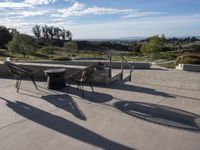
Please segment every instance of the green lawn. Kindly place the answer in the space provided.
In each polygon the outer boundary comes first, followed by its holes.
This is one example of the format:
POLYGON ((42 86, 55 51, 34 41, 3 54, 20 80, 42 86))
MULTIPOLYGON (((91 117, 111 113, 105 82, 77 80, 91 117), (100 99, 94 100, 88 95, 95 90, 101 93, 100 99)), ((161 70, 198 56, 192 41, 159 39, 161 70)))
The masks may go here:
POLYGON ((172 62, 169 63, 159 64, 159 66, 167 68, 174 69, 175 68, 175 64, 172 62))

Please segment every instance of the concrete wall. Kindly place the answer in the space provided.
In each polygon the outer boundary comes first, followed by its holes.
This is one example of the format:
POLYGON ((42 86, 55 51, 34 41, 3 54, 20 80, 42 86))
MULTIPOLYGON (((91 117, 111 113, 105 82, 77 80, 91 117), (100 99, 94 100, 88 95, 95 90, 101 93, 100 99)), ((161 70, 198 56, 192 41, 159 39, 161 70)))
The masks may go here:
MULTIPOLYGON (((19 61, 23 63, 23 62, 32 63, 39 63, 52 64, 56 64, 71 65, 84 66, 88 66, 100 61, 100 62, 104 62, 107 68, 109 66, 109 62, 108 61, 100 60, 88 60, 90 61, 86 60, 72 60, 70 61, 33 61, 35 62, 31 61, 19 61)), ((128 64, 136 66, 135 67, 135 69, 150 69, 150 63, 139 63, 131 62, 128 64)), ((121 62, 119 61, 116 61, 112 62, 112 68, 115 69, 120 69, 121 67, 121 62)), ((129 69, 129 66, 126 64, 124 64, 124 69, 129 69)))
POLYGON ((200 72, 200 65, 188 64, 178 64, 180 65, 176 66, 176 69, 187 71, 189 71, 200 72))
MULTIPOLYGON (((83 66, 70 66, 55 64, 43 64, 27 63, 16 63, 18 64, 25 67, 29 68, 39 73, 36 74, 36 78, 41 79, 46 79, 45 73, 43 71, 47 69, 54 68, 65 68, 66 70, 66 75, 71 74, 71 73, 79 70, 85 67, 83 66)), ((3 77, 12 77, 12 76, 9 72, 7 67, 1 62, 0 63, 0 78, 3 77)))
MULTIPOLYGON (((40 71, 36 74, 36 78, 41 79, 46 79, 46 77, 44 73, 44 70, 51 68, 66 68, 66 75, 68 75, 83 68, 92 64, 99 61, 64 61, 66 62, 60 61, 34 61, 34 63, 31 61, 27 61, 25 62, 21 61, 16 64, 18 64, 22 66, 27 67, 35 71, 40 71)), ((3 62, 0 62, 0 77, 10 77, 12 76, 9 72, 7 67, 5 66, 3 62)), ((134 65, 136 69, 148 69, 150 68, 150 64, 148 63, 132 63, 132 65, 134 65)), ((99 73, 97 70, 96 74, 100 74, 101 73, 104 79, 103 82, 106 83, 108 82, 108 73, 105 73, 101 71, 99 73)), ((121 68, 121 62, 113 62, 112 67, 113 69, 117 69, 121 68)), ((101 77, 97 77, 96 81, 100 82, 101 78, 100 80, 101 77)), ((130 68, 126 65, 125 64, 124 69, 128 69, 130 68)), ((108 66, 108 62, 105 62, 106 66, 108 66)))
POLYGON ((200 65, 186 64, 183 65, 183 70, 187 71, 191 71, 200 72, 200 65))

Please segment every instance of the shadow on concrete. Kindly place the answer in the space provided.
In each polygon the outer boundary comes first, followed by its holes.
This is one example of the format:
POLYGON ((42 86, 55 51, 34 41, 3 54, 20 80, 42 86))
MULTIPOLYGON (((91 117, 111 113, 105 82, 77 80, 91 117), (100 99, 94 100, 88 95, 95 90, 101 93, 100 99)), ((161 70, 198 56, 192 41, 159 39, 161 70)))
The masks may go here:
MULTIPOLYGON (((82 99, 97 103, 102 103, 110 101, 113 99, 113 96, 109 94, 103 93, 102 93, 95 91, 96 92, 94 93, 91 91, 84 90, 85 92, 85 97, 82 99)), ((76 88, 72 86, 71 86, 68 94, 76 95, 81 97, 81 93, 80 90, 79 90, 76 88)), ((62 90, 62 92, 66 92, 67 91, 66 88, 62 90)), ((95 90, 95 88, 93 89, 95 90)), ((90 88, 89 90, 91 90, 90 88)))
POLYGON ((155 104, 140 102, 134 102, 125 101, 121 102, 116 102, 114 105, 114 107, 127 114, 141 119, 155 123, 165 125, 171 127, 187 130, 196 132, 200 132, 200 117, 199 115, 184 111, 185 110, 181 110, 165 106, 163 106, 155 104))
POLYGON ((167 97, 171 98, 175 98, 175 95, 168 94, 168 93, 157 91, 154 89, 145 87, 130 85, 123 83, 125 82, 119 81, 117 81, 113 83, 110 88, 113 89, 115 89, 127 91, 136 92, 148 94, 153 95, 167 97))
POLYGON ((64 95, 49 95, 47 96, 42 96, 41 98, 57 107, 71 113, 76 117, 80 119, 85 121, 86 120, 86 116, 84 114, 80 109, 78 105, 70 96, 64 95))
POLYGON ((13 102, 3 98, 0 98, 7 102, 7 106, 13 110, 13 111, 22 116, 30 120, 48 128, 58 132, 65 135, 81 141, 98 147, 104 149, 124 150, 133 150, 133 148, 120 144, 104 137, 96 133, 77 124, 73 122, 61 117, 42 110, 22 102, 17 101, 13 102))

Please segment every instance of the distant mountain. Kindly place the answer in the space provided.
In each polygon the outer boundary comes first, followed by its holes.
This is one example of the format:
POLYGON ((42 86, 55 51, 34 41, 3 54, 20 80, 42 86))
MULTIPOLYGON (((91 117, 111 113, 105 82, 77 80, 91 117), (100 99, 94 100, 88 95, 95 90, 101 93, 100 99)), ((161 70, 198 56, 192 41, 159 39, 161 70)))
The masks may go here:
POLYGON ((99 39, 94 39, 96 38, 92 39, 74 39, 77 41, 123 41, 138 40, 142 40, 147 38, 145 37, 141 37, 137 36, 139 37, 125 37, 115 38, 111 38, 105 39, 107 38, 103 39, 105 38, 99 39))
MULTIPOLYGON (((96 38, 90 39, 73 39, 76 41, 92 41, 96 42, 111 41, 129 41, 136 40, 138 41, 143 40, 148 38, 149 37, 138 36, 134 36, 132 37, 127 37, 113 38, 98 38, 94 39, 96 38)), ((186 38, 197 37, 195 38, 200 39, 200 36, 177 36, 177 37, 175 36, 173 37, 166 37, 167 39, 174 38, 182 39, 186 38)))
POLYGON ((136 36, 134 37, 122 37, 119 39, 128 40, 142 40, 147 38, 148 37, 136 36))

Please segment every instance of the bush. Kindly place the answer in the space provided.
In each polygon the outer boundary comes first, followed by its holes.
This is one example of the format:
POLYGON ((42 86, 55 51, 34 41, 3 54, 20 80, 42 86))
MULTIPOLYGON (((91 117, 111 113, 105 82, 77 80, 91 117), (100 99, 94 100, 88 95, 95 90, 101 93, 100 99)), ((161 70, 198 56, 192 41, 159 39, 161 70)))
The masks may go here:
POLYGON ((11 39, 12 41, 12 35, 9 31, 9 29, 3 26, 0 26, 0 48, 5 48, 5 44, 9 42, 11 39))
POLYGON ((56 49, 58 49, 52 46, 46 46, 42 47, 42 48, 38 50, 38 52, 46 54, 54 54, 54 50, 56 49))
POLYGON ((7 45, 8 48, 10 52, 15 53, 19 53, 23 54, 24 58, 29 56, 29 54, 33 54, 37 52, 36 51, 37 46, 34 38, 28 35, 24 34, 15 34, 12 39, 12 41, 10 41, 7 45))
MULTIPOLYGON (((184 54, 183 57, 183 64, 200 64, 200 55, 190 54, 184 54)), ((180 59, 175 63, 177 64, 181 63, 181 59, 180 59)))
POLYGON ((40 57, 40 58, 44 58, 48 59, 50 57, 48 55, 40 53, 37 53, 33 54, 33 56, 40 57))
POLYGON ((59 56, 51 58, 51 60, 63 61, 72 60, 72 59, 67 56, 59 56))

